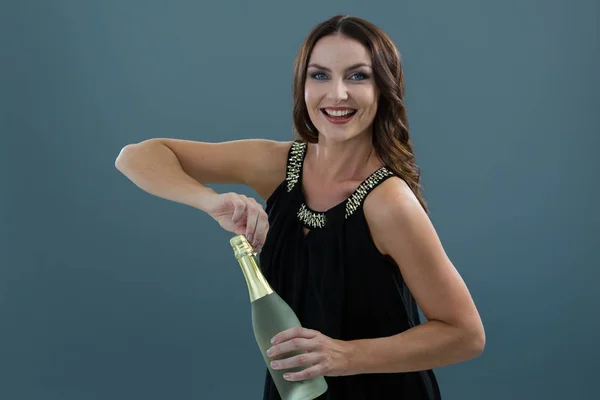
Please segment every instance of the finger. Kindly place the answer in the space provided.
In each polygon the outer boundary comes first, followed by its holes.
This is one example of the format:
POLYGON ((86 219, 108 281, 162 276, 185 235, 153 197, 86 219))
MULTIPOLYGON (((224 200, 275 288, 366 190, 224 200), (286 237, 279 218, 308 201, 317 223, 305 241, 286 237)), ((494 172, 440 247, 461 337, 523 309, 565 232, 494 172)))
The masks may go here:
POLYGON ((321 363, 315 365, 302 370, 297 372, 287 372, 283 374, 284 379, 291 381, 298 381, 310 379, 319 376, 323 376, 326 372, 325 366, 321 363))
POLYGON ((256 246, 255 240, 256 241, 255 237, 256 229, 260 211, 260 207, 255 200, 246 198, 244 195, 244 200, 247 204, 246 213, 247 211, 246 232, 245 236, 254 248, 255 244, 256 246))
POLYGON ((236 223, 240 220, 244 213, 246 209, 246 204, 241 198, 237 196, 233 196, 232 200, 231 201, 234 207, 234 211, 232 217, 232 223, 236 223))
POLYGON ((272 338, 271 343, 273 344, 282 342, 296 337, 301 338, 308 338, 308 339, 316 337, 320 332, 310 329, 301 327, 293 327, 279 333, 272 338))
POLYGON ((307 351, 314 350, 318 348, 318 344, 312 339, 300 338, 292 338, 291 340, 285 341, 273 346, 267 350, 266 354, 270 357, 274 357, 279 355, 288 353, 296 351, 307 351))
POLYGON ((257 244, 256 245, 256 251, 259 253, 266 240, 266 237, 268 232, 269 226, 267 214, 263 210, 258 216, 256 231, 255 235, 257 244))
POLYGON ((292 357, 275 360, 270 363, 271 367, 276 370, 286 369, 305 366, 310 366, 318 364, 323 359, 323 355, 319 353, 302 353, 304 354, 299 354, 292 357))

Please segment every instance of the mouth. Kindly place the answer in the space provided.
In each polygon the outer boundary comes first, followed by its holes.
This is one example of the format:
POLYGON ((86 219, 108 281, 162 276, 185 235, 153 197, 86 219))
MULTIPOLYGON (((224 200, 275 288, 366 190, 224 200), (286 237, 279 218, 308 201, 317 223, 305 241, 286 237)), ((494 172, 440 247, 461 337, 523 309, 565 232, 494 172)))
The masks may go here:
POLYGON ((357 110, 352 108, 332 108, 329 107, 325 108, 321 108, 320 110, 327 120, 333 123, 337 124, 346 123, 350 121, 357 112, 357 110))

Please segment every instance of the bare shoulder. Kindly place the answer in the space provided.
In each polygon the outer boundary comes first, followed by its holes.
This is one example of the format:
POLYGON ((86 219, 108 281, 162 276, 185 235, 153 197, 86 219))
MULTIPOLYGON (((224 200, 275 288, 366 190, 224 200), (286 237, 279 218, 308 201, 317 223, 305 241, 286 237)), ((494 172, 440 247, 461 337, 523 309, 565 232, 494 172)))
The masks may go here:
POLYGON ((179 139, 157 138, 151 140, 159 141, 173 151, 178 158, 184 170, 191 176, 203 184, 245 184, 255 190, 263 199, 267 199, 285 178, 288 153, 292 145, 292 141, 279 141, 267 139, 243 139, 219 142, 204 142, 179 139))
POLYGON ((391 249, 398 241, 397 235, 409 236, 430 225, 429 217, 407 183, 399 177, 391 177, 374 189, 370 195, 366 197, 364 205, 364 213, 375 245, 382 254, 391 255, 391 249))

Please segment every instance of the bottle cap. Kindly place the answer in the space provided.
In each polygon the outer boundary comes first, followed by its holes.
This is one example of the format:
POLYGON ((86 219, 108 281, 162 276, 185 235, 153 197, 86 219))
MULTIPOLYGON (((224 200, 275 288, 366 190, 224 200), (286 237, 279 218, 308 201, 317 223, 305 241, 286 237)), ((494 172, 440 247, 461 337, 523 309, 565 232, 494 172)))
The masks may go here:
POLYGON ((255 251, 248 241, 244 235, 240 234, 230 239, 230 243, 234 251, 235 257, 238 258, 242 256, 246 256, 255 254, 255 251))

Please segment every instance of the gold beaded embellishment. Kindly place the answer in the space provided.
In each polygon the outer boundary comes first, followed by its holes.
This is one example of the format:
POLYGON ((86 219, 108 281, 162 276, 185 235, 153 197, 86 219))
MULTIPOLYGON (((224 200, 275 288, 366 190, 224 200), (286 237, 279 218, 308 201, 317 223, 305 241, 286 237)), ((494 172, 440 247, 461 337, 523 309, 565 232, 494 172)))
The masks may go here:
MULTIPOLYGON (((383 180, 387 177, 392 176, 394 173, 385 167, 382 167, 375 172, 363 182, 358 187, 346 201, 345 208, 345 217, 346 219, 354 213, 360 206, 364 200, 367 194, 383 180)), ((327 221, 325 212, 316 212, 310 209, 303 203, 302 203, 297 213, 298 219, 307 227, 312 229, 319 228, 323 228, 327 221)))
POLYGON ((290 192, 298 181, 299 180, 300 172, 302 165, 305 151, 306 151, 307 144, 303 142, 297 142, 293 142, 291 147, 289 161, 287 167, 287 174, 286 178, 287 182, 287 191, 290 192))
POLYGON ((347 218, 355 212, 361 204, 367 194, 385 178, 392 175, 394 173, 385 167, 381 167, 363 182, 359 186, 346 202, 345 218, 347 218))
POLYGON ((306 226, 310 228, 321 228, 325 226, 326 221, 326 217, 324 213, 318 213, 311 210, 303 203, 298 211, 297 215, 300 221, 306 226))

